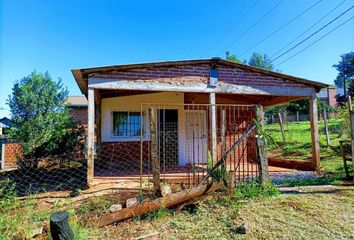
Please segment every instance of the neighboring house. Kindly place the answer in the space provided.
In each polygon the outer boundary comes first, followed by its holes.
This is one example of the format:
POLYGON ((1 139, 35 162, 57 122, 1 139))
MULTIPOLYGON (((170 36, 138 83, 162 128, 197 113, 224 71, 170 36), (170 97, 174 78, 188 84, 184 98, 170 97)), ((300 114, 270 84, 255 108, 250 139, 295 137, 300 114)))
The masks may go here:
POLYGON ((70 112, 73 118, 82 124, 87 125, 87 100, 85 96, 69 96, 66 102, 66 106, 70 109, 70 112))
POLYGON ((337 103, 336 96, 339 95, 343 95, 344 93, 344 89, 342 88, 338 88, 334 86, 330 86, 330 87, 323 89, 317 94, 321 101, 325 102, 329 105, 334 107, 338 106, 338 101, 337 103))
POLYGON ((11 120, 9 118, 5 117, 0 119, 0 139, 4 138, 8 133, 8 132, 11 127, 11 120))
POLYGON ((259 168, 257 168, 255 132, 251 133, 254 118, 262 119, 263 107, 286 103, 306 97, 310 102, 312 149, 311 169, 319 169, 319 144, 317 108, 317 92, 329 86, 322 83, 246 65, 236 63, 217 58, 211 59, 162 62, 112 66, 78 69, 71 70, 81 91, 88 98, 88 157, 87 180, 90 185, 97 178, 139 174, 143 174, 149 170, 149 163, 158 158, 161 165, 161 172, 181 172, 189 166, 193 175, 193 181, 199 181, 198 171, 205 171, 205 167, 211 160, 214 164, 239 141, 247 140, 242 148, 236 149, 227 158, 227 168, 230 174, 241 180, 259 174, 259 168), (130 171, 118 172, 123 166, 130 171), (96 154, 94 149, 95 142, 99 148, 96 154))

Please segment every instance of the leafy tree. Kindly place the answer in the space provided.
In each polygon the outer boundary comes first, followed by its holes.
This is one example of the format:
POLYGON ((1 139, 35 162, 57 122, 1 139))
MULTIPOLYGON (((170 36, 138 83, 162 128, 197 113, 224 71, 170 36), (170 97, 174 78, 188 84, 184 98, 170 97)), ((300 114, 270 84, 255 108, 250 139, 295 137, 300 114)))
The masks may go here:
POLYGON ((247 61, 245 60, 241 60, 234 55, 233 53, 231 56, 228 50, 226 53, 226 60, 234 62, 243 64, 247 64, 247 61))
POLYGON ((268 55, 264 54, 263 55, 259 53, 253 53, 248 62, 248 65, 253 66, 259 67, 262 68, 269 70, 274 70, 274 66, 272 62, 271 61, 270 57, 268 55))
POLYGON ((79 133, 75 130, 77 124, 73 121, 69 111, 65 106, 65 101, 68 95, 67 89, 63 87, 61 81, 53 81, 48 72, 44 74, 40 73, 38 74, 34 71, 28 76, 23 78, 15 83, 12 89, 12 93, 8 99, 12 120, 16 127, 11 129, 9 134, 11 138, 22 145, 24 156, 23 166, 32 167, 37 167, 38 159, 51 154, 58 154, 64 151, 70 151, 77 145, 79 133))
POLYGON ((346 88, 348 83, 351 84, 351 83, 354 79, 354 52, 351 52, 341 55, 341 60, 337 63, 339 64, 334 64, 333 67, 337 68, 338 74, 336 79, 333 83, 338 84, 344 87, 344 94, 346 97, 346 88))

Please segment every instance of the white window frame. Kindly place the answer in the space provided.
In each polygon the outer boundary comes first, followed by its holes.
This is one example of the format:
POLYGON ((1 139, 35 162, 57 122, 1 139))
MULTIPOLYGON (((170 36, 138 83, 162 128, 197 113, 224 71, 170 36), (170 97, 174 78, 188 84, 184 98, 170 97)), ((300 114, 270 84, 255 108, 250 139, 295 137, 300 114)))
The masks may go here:
MULTIPOLYGON (((141 138, 140 135, 136 136, 118 136, 114 135, 113 130, 114 132, 114 128, 113 123, 114 125, 113 117, 113 113, 116 112, 127 112, 129 117, 129 112, 138 112, 141 114, 139 110, 131 110, 119 109, 115 109, 110 111, 110 136, 114 141, 122 142, 127 141, 140 141, 141 138)), ((145 112, 142 112, 142 116, 144 116, 143 127, 143 136, 142 140, 144 141, 148 141, 149 139, 147 128, 147 117, 145 112)))

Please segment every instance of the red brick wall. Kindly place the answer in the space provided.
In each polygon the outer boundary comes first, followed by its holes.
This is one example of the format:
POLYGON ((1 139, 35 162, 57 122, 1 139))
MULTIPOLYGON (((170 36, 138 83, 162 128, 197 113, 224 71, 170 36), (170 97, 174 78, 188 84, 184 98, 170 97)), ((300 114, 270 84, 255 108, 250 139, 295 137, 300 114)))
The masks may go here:
POLYGON ((337 105, 337 101, 335 96, 336 94, 336 88, 329 88, 331 87, 327 88, 328 104, 331 106, 336 107, 337 105))
POLYGON ((83 107, 72 107, 71 109, 70 107, 70 112, 73 118, 74 119, 78 121, 82 124, 87 124, 87 119, 88 117, 87 112, 87 108, 83 107))
POLYGON ((307 88, 304 84, 284 80, 281 78, 266 75, 254 72, 244 70, 227 66, 218 66, 219 72, 219 81, 227 83, 231 83, 243 85, 254 86, 267 86, 288 87, 294 87, 307 88))
MULTIPOLYGON (((209 83, 210 67, 208 64, 201 64, 199 65, 187 65, 171 67, 164 67, 140 69, 124 70, 118 71, 113 73, 109 73, 96 75, 96 77, 103 78, 107 78, 121 80, 139 80, 152 81, 166 83, 174 82, 193 83, 209 83)), ((218 66, 219 74, 219 81, 226 83, 254 86, 267 86, 290 87, 308 88, 303 84, 291 81, 284 80, 281 78, 258 73, 229 66, 220 65, 218 66)))
POLYGON ((2 144, 2 158, 3 156, 2 162, 4 162, 2 166, 6 169, 16 168, 17 166, 17 162, 16 164, 17 159, 23 158, 22 157, 22 149, 20 145, 15 143, 4 143, 6 144, 2 144))

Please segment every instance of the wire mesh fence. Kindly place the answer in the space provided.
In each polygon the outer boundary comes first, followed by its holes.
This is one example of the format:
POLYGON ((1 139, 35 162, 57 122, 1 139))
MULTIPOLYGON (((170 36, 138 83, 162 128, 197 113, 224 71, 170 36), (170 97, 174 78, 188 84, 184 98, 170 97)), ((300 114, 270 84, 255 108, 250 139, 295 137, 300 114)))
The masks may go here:
MULTIPOLYGON (((158 171, 161 181, 174 183, 188 187, 194 186, 200 183, 217 161, 226 156, 225 161, 222 168, 237 181, 241 182, 250 178, 255 178, 259 176, 259 168, 256 155, 256 131, 253 127, 256 112, 254 105, 164 104, 141 104, 140 111, 125 113, 120 112, 112 116, 113 128, 113 134, 117 135, 113 142, 96 142, 95 147, 94 172, 94 184, 134 181, 140 183, 140 188, 152 189, 151 181, 153 176, 153 160, 158 160, 158 171), (211 115, 215 111, 216 120, 213 126, 211 115), (247 137, 242 137, 247 132, 247 137)), ((29 167, 20 163, 27 160, 18 158, 15 167, 0 172, 0 181, 4 183, 10 180, 14 185, 19 195, 57 191, 69 191, 85 188, 87 176, 87 162, 85 154, 84 141, 80 149, 71 153, 47 157, 39 159, 35 166, 29 167)))

